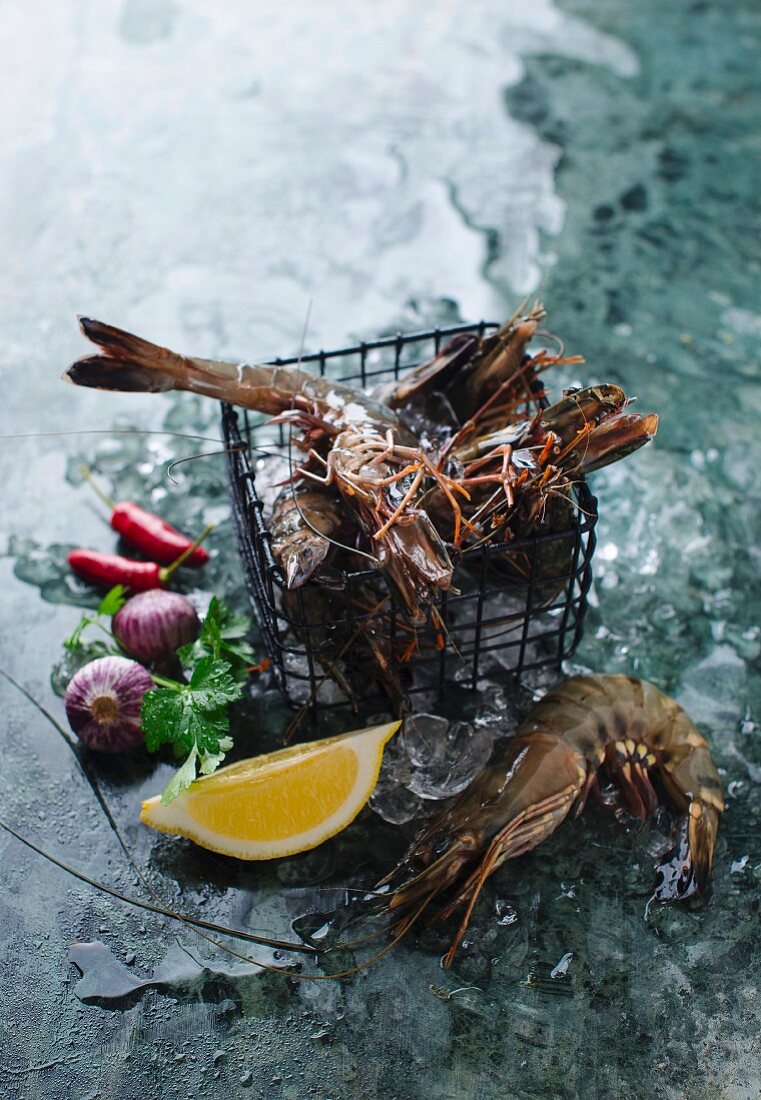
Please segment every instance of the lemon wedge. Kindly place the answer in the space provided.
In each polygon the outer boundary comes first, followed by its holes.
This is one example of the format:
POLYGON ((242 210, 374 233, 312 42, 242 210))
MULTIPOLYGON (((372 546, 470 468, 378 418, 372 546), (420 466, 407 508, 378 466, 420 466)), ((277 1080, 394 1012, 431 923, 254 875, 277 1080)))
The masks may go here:
POLYGON ((384 746, 402 724, 398 721, 300 745, 234 763, 198 780, 166 806, 161 804, 160 795, 142 802, 141 822, 160 831, 187 837, 202 847, 241 859, 262 860, 287 856, 314 848, 349 825, 365 805, 376 784, 382 760, 384 746))

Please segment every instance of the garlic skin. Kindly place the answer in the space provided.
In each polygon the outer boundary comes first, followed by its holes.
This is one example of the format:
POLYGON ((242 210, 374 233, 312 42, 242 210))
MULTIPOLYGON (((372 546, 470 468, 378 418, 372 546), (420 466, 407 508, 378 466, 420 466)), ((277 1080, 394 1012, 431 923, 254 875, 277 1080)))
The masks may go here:
POLYGON ((178 648, 195 640, 200 630, 200 622, 194 606, 186 597, 178 593, 161 589, 153 589, 135 595, 125 603, 112 619, 112 631, 118 643, 129 653, 144 664, 154 664, 168 660, 174 657, 178 648))
POLYGON ((107 656, 90 662, 78 671, 69 683, 65 696, 65 708, 70 725, 82 743, 94 751, 112 753, 129 750, 142 744, 141 711, 143 696, 155 687, 154 681, 148 672, 138 663, 119 656, 107 656))

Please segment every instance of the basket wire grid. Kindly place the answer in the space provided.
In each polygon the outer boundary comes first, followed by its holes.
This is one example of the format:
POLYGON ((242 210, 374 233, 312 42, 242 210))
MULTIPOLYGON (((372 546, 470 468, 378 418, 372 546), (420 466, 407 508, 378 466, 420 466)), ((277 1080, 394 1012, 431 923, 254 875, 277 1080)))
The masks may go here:
MULTIPOLYGON (((440 627, 420 630, 406 647, 411 654, 399 668, 407 694, 441 692, 450 679, 476 689, 486 666, 495 662, 517 679, 530 669, 559 666, 574 650, 580 640, 590 584, 598 504, 583 480, 574 486, 575 506, 567 528, 536 533, 506 544, 484 545, 467 555, 467 564, 456 565, 452 589, 437 598, 440 627)), ((361 648, 355 644, 369 585, 389 593, 378 570, 343 571, 340 594, 332 596, 327 609, 316 581, 289 594, 283 572, 273 555, 264 504, 257 490, 253 444, 285 450, 284 427, 268 425, 264 417, 223 405, 222 418, 236 538, 245 571, 246 582, 276 683, 289 704, 296 709, 308 703, 312 711, 346 705, 348 692, 362 683, 361 702, 388 701, 361 648), (336 690, 331 673, 340 665, 342 690, 336 690)), ((498 327, 495 323, 482 322, 385 337, 349 347, 272 361, 276 366, 302 364, 334 379, 365 387, 396 379, 437 353, 443 341, 458 333, 471 332, 481 335, 498 327)), ((390 594, 384 601, 383 624, 395 653, 412 629, 390 594)))

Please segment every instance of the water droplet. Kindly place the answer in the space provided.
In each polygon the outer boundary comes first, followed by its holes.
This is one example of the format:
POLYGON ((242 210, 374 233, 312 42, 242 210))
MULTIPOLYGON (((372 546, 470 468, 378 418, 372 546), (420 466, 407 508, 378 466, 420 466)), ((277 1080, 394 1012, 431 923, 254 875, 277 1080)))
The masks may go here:
POLYGON ((562 957, 550 973, 550 978, 555 979, 565 977, 569 966, 574 956, 574 952, 568 952, 562 956, 562 957))
POLYGON ((518 921, 518 914, 515 906, 498 898, 495 905, 495 911, 497 919, 497 924, 504 927, 512 925, 518 921))

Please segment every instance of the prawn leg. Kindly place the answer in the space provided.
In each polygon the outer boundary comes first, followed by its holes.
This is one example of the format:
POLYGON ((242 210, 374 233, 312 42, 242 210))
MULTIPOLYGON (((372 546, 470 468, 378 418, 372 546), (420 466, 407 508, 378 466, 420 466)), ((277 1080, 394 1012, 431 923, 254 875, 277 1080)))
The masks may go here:
POLYGON ((462 903, 467 906, 454 947, 460 942, 474 905, 486 879, 504 862, 532 850, 565 819, 583 789, 587 776, 586 762, 579 752, 552 734, 537 733, 513 739, 504 755, 499 755, 478 781, 462 795, 452 807, 437 818, 413 844, 399 870, 405 878, 390 899, 390 908, 406 912, 424 896, 431 898, 446 889, 455 888, 456 892, 439 914, 446 918, 462 903), (424 869, 410 874, 421 861, 424 869))
POLYGON ((442 919, 446 919, 461 905, 467 902, 466 910, 444 961, 444 967, 449 967, 465 933, 475 904, 488 877, 508 860, 516 858, 532 850, 548 837, 565 819, 577 799, 586 779, 586 772, 580 772, 574 782, 523 812, 494 838, 478 868, 473 872, 458 895, 441 912, 442 919))

